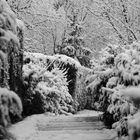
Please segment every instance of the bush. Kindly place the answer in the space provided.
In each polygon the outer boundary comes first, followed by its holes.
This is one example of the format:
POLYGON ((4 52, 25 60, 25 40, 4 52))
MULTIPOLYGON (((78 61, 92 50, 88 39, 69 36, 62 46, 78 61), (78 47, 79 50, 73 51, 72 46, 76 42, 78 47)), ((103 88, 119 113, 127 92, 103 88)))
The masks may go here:
POLYGON ((140 82, 140 55, 139 51, 140 51, 139 43, 132 43, 134 44, 123 46, 116 46, 110 45, 106 47, 103 51, 104 52, 97 63, 96 59, 92 61, 94 73, 88 76, 87 80, 84 82, 87 82, 87 92, 91 92, 93 97, 92 106, 94 109, 104 111, 104 114, 102 118, 109 126, 110 128, 113 123, 115 123, 113 126, 117 129, 118 133, 118 136, 127 135, 128 133, 128 121, 130 117, 131 116, 132 116, 137 112, 138 108, 132 101, 133 100, 128 97, 124 96, 122 96, 122 91, 126 90, 128 87, 133 86, 139 86, 140 82), (108 123, 108 118, 110 118, 109 122, 108 123))
MULTIPOLYGON (((25 90, 24 101, 24 113, 26 114, 30 114, 47 112, 51 112, 57 114, 64 114, 68 115, 70 113, 74 113, 74 110, 72 106, 73 101, 72 97, 69 93, 67 77, 67 69, 63 68, 62 64, 55 61, 55 64, 54 61, 51 63, 49 61, 47 64, 47 60, 45 56, 40 54, 40 56, 37 56, 37 55, 32 58, 33 53, 30 57, 30 61, 24 65, 23 70, 24 84, 25 90), (54 65, 50 68, 49 66, 53 65, 52 64, 54 65)), ((26 58, 25 61, 26 62, 28 58, 26 58)))
POLYGON ((22 82, 22 65, 23 57, 22 59, 23 51, 23 47, 24 46, 20 45, 22 41, 18 38, 19 32, 18 32, 21 27, 20 26, 18 21, 8 5, 5 0, 1 0, 0 5, 0 24, 1 22, 0 29, 0 87, 9 87, 11 91, 12 90, 16 92, 16 93, 20 95, 22 90, 21 89, 21 84, 18 84, 22 82))
POLYGON ((4 88, 0 88, 0 104, 1 102, 0 110, 1 114, 0 115, 0 119, 1 123, 0 123, 1 125, 6 127, 11 121, 14 121, 10 119, 13 117, 21 117, 20 114, 21 116, 22 108, 22 104, 20 99, 17 95, 17 94, 13 92, 8 90, 9 89, 4 88))
POLYGON ((7 132, 6 127, 8 127, 9 126, 11 122, 16 121, 14 120, 19 119, 21 118, 22 108, 22 104, 20 99, 17 95, 17 94, 12 91, 7 90, 9 89, 4 88, 0 88, 0 138, 1 140, 6 139, 10 140, 13 139, 13 140, 15 139, 11 134, 7 132))
POLYGON ((18 27, 16 18, 14 14, 11 10, 6 1, 5 0, 1 0, 0 3, 0 88, 0 135, 0 139, 3 140, 14 140, 15 138, 11 136, 12 135, 7 132, 7 126, 12 122, 16 121, 17 118, 21 117, 22 107, 22 106, 21 102, 19 98, 14 92, 15 92, 19 95, 21 95, 22 75, 22 60, 23 62, 22 55, 22 50, 18 37, 18 31, 17 29, 18 27), (11 91, 7 90, 9 89, 13 91, 11 91))

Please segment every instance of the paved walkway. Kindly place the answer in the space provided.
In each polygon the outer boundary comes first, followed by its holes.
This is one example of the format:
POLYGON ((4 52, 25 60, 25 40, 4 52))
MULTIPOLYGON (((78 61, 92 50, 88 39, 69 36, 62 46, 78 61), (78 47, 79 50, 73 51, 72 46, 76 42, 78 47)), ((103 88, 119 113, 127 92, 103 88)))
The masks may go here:
POLYGON ((99 121, 98 118, 99 113, 85 110, 86 111, 80 112, 76 115, 68 116, 47 117, 44 115, 35 115, 12 127, 10 131, 16 135, 18 139, 19 140, 113 140, 114 136, 115 136, 115 132, 112 130, 105 129, 105 128, 102 122, 99 121))

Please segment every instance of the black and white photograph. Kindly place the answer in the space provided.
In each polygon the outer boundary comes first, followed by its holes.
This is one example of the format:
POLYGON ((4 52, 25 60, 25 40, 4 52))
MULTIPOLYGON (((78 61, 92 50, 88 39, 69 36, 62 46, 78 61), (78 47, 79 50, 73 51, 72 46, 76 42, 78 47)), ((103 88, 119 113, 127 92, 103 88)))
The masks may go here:
POLYGON ((140 140, 140 0, 0 0, 0 140, 140 140))

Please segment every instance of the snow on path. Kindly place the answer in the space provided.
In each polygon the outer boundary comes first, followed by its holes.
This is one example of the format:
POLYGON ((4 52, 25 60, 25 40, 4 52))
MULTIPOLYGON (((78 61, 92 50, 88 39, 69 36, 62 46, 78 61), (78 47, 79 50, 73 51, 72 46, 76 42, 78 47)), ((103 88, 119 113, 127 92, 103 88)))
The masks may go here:
POLYGON ((94 130, 82 131, 79 130, 75 131, 50 131, 52 132, 48 131, 50 132, 40 131, 39 133, 39 131, 33 136, 27 138, 26 140, 113 140, 112 132, 105 129, 106 130, 101 131, 103 132, 97 130, 93 131, 94 130))
POLYGON ((105 129, 102 123, 95 120, 101 113, 102 112, 88 111, 90 110, 79 111, 76 115, 66 116, 48 116, 44 114, 37 115, 33 115, 18 123, 12 126, 9 130, 9 131, 17 137, 17 140, 110 140, 115 136, 115 132, 114 131, 105 129))
POLYGON ((98 111, 88 110, 85 109, 85 110, 80 111, 76 114, 73 116, 98 116, 104 113, 98 111))

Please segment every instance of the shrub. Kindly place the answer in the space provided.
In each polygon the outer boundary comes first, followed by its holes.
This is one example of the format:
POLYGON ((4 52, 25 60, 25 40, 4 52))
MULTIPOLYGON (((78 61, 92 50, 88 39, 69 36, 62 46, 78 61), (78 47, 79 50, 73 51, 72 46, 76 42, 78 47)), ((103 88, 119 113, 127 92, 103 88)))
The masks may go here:
POLYGON ((8 127, 9 126, 12 121, 13 123, 16 119, 20 119, 21 118, 22 108, 22 104, 20 99, 17 95, 17 94, 12 91, 7 90, 9 89, 4 88, 0 88, 0 139, 2 140, 6 139, 11 140, 12 138, 12 140, 16 139, 8 132, 7 133, 6 127, 8 127))
POLYGON ((92 105, 95 109, 99 110, 104 111, 104 114, 102 118, 109 126, 109 127, 114 123, 116 123, 112 126, 116 128, 118 132, 118 136, 127 135, 128 133, 128 120, 132 117, 129 117, 134 115, 137 111, 138 107, 137 106, 133 104, 132 99, 122 96, 122 91, 126 90, 128 87, 133 86, 139 86, 140 82, 140 71, 139 67, 140 63, 139 43, 132 43, 134 44, 123 46, 116 46, 110 45, 106 47, 103 51, 104 52, 101 56, 98 62, 95 60, 92 61, 94 73, 88 76, 89 78, 85 82, 89 83, 87 85, 87 92, 91 92, 94 98, 93 97, 92 105), (108 123, 108 118, 110 118, 109 122, 108 123))
POLYGON ((10 87, 10 89, 14 91, 18 94, 20 95, 22 90, 21 89, 21 84, 18 84, 22 82, 22 65, 23 57, 22 59, 23 49, 23 45, 20 45, 22 41, 18 38, 19 32, 18 28, 19 29, 22 30, 20 25, 19 24, 18 19, 17 21, 14 13, 13 13, 5 0, 1 0, 0 5, 0 24, 1 22, 0 29, 0 78, 0 87, 10 87))
POLYGON ((1 0, 0 3, 0 88, 0 138, 1 140, 5 140, 5 139, 9 140, 16 139, 10 135, 7 131, 6 127, 12 122, 16 121, 16 117, 17 118, 21 116, 22 107, 21 102, 19 98, 14 92, 15 92, 20 95, 21 95, 22 75, 22 49, 19 42, 18 37, 17 27, 18 27, 15 15, 13 13, 5 0, 1 0), (11 91, 7 90, 9 89, 13 91, 11 91))
POLYGON ((131 116, 127 117, 127 122, 128 128, 127 126, 128 130, 128 138, 132 140, 138 140, 140 137, 140 132, 139 134, 140 130, 140 126, 139 128, 140 124, 140 115, 139 111, 140 107, 140 86, 136 87, 130 87, 122 91, 122 95, 128 97, 132 100, 134 105, 136 106, 138 110, 137 113, 133 114, 133 116, 131 116))
POLYGON ((14 117, 16 118, 17 117, 21 117, 22 108, 22 104, 20 99, 17 95, 17 94, 12 91, 7 90, 9 89, 4 88, 0 88, 0 105, 1 103, 0 112, 1 112, 0 117, 1 123, 0 123, 1 125, 6 127, 11 121, 15 121, 13 120, 10 119, 14 117))
MULTIPOLYGON (((25 114, 30 114, 46 112, 51 112, 57 114, 65 114, 74 113, 74 110, 72 106, 73 101, 72 97, 69 93, 68 84, 69 84, 67 78, 67 69, 63 68, 63 66, 61 63, 52 61, 52 63, 48 62, 46 58, 43 54, 41 57, 35 56, 32 60, 32 56, 30 57, 30 61, 24 65, 23 70, 24 83, 26 90, 24 97, 24 109, 25 114), (49 65, 50 67, 52 64, 53 62, 53 65, 50 69, 49 65)), ((71 63, 70 60, 69 63, 71 63)))

